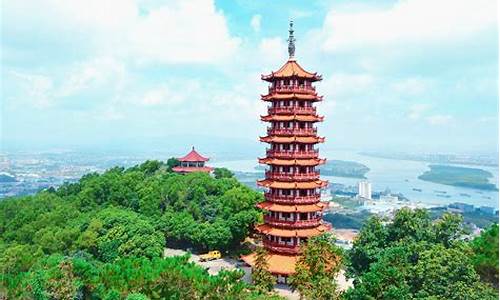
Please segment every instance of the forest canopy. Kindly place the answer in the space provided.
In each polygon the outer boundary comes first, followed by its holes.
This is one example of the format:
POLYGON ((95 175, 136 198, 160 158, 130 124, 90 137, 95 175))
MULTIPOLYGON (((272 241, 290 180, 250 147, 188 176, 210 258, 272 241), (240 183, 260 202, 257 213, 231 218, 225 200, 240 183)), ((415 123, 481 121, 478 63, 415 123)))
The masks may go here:
MULTIPOLYGON (((186 259, 160 260, 165 246, 175 246, 202 251, 214 249, 223 251, 239 246, 261 215, 254 205, 263 200, 262 195, 241 184, 226 170, 218 171, 217 179, 201 172, 183 175, 170 172, 171 166, 158 161, 147 161, 128 170, 117 166, 101 174, 94 173, 83 176, 77 183, 67 183, 58 188, 40 192, 35 195, 2 200, 0 206, 0 295, 7 293, 10 298, 69 299, 61 296, 63 290, 73 295, 84 294, 104 299, 123 299, 132 291, 140 291, 152 299, 159 295, 175 295, 168 291, 156 291, 154 287, 142 287, 125 279, 111 276, 102 277, 107 272, 127 268, 133 271, 131 276, 142 276, 139 272, 150 272, 141 286, 160 280, 186 281, 194 289, 209 283, 224 289, 245 290, 247 286, 238 286, 242 274, 231 272, 212 277, 201 268, 191 264, 186 259), (61 286, 53 286, 53 280, 63 278, 72 282, 61 282, 61 286), (103 283, 101 278, 109 278, 112 282, 103 283), (218 279, 226 282, 218 286, 218 279), (188 278, 191 272, 194 278, 188 278)), ((199 290, 201 299, 207 293, 199 290)))

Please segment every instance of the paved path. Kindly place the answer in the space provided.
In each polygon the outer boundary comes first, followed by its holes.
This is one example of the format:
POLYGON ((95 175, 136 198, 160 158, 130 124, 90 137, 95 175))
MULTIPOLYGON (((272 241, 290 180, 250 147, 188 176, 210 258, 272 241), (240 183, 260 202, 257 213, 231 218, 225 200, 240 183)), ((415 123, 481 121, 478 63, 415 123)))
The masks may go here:
MULTIPOLYGON (((190 261, 191 261, 206 269, 210 275, 217 275, 222 270, 234 270, 239 269, 245 272, 243 279, 246 283, 251 283, 251 269, 247 267, 241 262, 237 260, 229 258, 224 258, 203 262, 200 261, 199 255, 191 254, 190 261)), ((277 284, 274 289, 278 294, 291 300, 297 300, 300 298, 298 293, 291 290, 289 286, 282 284, 277 284)), ((340 290, 345 290, 352 286, 352 279, 347 281, 344 270, 341 270, 337 278, 337 282, 340 290)), ((178 256, 186 254, 187 251, 178 249, 164 248, 164 257, 178 256)))

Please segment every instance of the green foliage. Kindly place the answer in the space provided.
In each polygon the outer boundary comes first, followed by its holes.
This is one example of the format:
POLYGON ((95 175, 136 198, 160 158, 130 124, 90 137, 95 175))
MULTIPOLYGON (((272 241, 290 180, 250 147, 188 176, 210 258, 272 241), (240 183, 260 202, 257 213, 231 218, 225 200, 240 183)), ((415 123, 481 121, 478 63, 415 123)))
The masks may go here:
POLYGON ((214 175, 216 179, 227 178, 233 178, 234 176, 233 172, 226 168, 215 168, 213 172, 214 175))
POLYGON ((335 238, 329 234, 325 234, 320 236, 312 238, 302 247, 300 255, 296 265, 296 273, 290 277, 290 284, 293 289, 298 291, 303 298, 308 299, 339 299, 340 295, 337 289, 335 279, 342 266, 343 255, 342 250, 334 244, 335 238))
POLYGON ((130 299, 159 299, 158 293, 164 293, 173 299, 210 299, 209 291, 227 295, 226 299, 258 299, 261 295, 250 287, 240 284, 241 273, 222 272, 220 276, 214 277, 182 260, 160 260, 165 244, 205 250, 210 249, 226 250, 239 245, 261 215, 254 205, 262 200, 262 196, 241 184, 234 178, 214 178, 202 173, 180 175, 168 171, 176 162, 170 159, 166 164, 156 161, 147 161, 140 165, 127 169, 116 167, 101 174, 93 173, 85 175, 76 183, 66 183, 56 190, 41 192, 33 196, 6 199, 0 202, 0 295, 12 299, 82 299, 82 294, 92 295, 93 299, 124 299, 130 294, 130 299), (144 291, 139 283, 143 281, 145 287, 149 286, 152 291, 144 291), (189 292, 201 297, 188 298, 189 292), (190 274, 194 274, 200 278, 189 279, 190 274))
POLYGON ((77 242, 80 249, 85 250, 92 254, 97 258, 105 262, 112 261, 117 258, 131 256, 152 258, 161 256, 162 251, 164 244, 164 237, 148 220, 133 212, 114 208, 107 208, 98 212, 96 216, 92 218, 77 242))
POLYGON ((480 236, 474 239, 471 244, 474 253, 472 261, 476 270, 483 280, 490 283, 498 290, 499 272, 499 228, 498 224, 494 224, 489 228, 482 232, 480 236))
POLYGON ((167 169, 170 173, 172 170, 172 168, 180 165, 180 161, 176 158, 172 157, 173 158, 169 158, 166 163, 167 169))
POLYGON ((392 222, 387 222, 377 217, 372 217, 363 227, 349 254, 350 262, 348 270, 355 279, 355 287, 347 291, 345 295, 345 299, 496 299, 494 291, 486 285, 480 281, 472 263, 472 247, 459 239, 462 234, 461 219, 459 215, 446 214, 436 221, 432 222, 426 210, 419 210, 401 209, 396 213, 392 222))
POLYGON ((34 265, 29 277, 24 282, 27 288, 25 294, 17 296, 28 298, 30 295, 36 299, 123 299, 132 300, 157 299, 264 299, 264 295, 254 290, 248 285, 241 281, 242 273, 237 271, 232 272, 224 271, 215 276, 211 276, 202 268, 188 261, 188 256, 171 257, 166 259, 156 258, 151 260, 143 257, 139 258, 120 258, 112 263, 103 263, 90 258, 74 257, 65 257, 57 255, 47 257, 34 265))
POLYGON ((255 253, 256 257, 255 258, 255 264, 252 269, 252 281, 255 286, 260 290, 264 292, 271 292, 276 282, 276 277, 269 272, 268 269, 269 267, 267 259, 268 253, 263 247, 258 247, 255 253))

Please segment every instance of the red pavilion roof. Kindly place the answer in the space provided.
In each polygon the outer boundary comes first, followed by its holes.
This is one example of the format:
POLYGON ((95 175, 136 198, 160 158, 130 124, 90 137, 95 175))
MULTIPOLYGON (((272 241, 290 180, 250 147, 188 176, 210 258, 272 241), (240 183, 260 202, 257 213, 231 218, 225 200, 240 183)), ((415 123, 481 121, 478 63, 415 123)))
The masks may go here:
POLYGON ((191 151, 186 156, 178 158, 179 161, 188 162, 205 162, 209 160, 209 158, 204 157, 199 154, 193 147, 191 151))

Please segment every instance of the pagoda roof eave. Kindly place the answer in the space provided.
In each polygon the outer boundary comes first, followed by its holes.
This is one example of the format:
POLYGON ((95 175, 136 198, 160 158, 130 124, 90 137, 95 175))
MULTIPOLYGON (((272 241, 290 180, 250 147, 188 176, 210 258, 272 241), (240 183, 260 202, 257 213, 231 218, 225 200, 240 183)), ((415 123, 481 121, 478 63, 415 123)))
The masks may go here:
POLYGON ((256 230, 263 234, 267 235, 271 235, 283 237, 311 237, 320 235, 325 232, 329 231, 330 226, 323 224, 313 228, 303 229, 290 229, 278 228, 271 226, 267 224, 261 224, 256 226, 256 230))
POLYGON ((322 77, 316 73, 312 73, 305 70, 299 65, 295 59, 289 59, 278 71, 272 72, 268 75, 261 75, 261 79, 267 81, 271 81, 275 79, 286 78, 292 78, 294 77, 307 79, 311 81, 318 81, 322 79, 322 77))
POLYGON ((291 189, 307 189, 322 188, 327 186, 329 181, 319 180, 299 182, 286 182, 263 179, 265 180, 260 180, 256 182, 260 186, 268 188, 291 189))
POLYGON ((313 115, 282 115, 270 114, 272 115, 261 116, 261 121, 296 121, 315 122, 321 122, 325 119, 324 118, 323 116, 313 115))
POLYGON ((310 144, 323 143, 325 139, 324 137, 301 137, 293 136, 289 137, 279 136, 267 136, 263 137, 259 137, 261 142, 272 143, 299 143, 310 144))
POLYGON ((300 166, 315 166, 323 164, 326 162, 326 159, 315 159, 317 158, 311 159, 288 159, 266 158, 259 158, 259 163, 264 164, 272 165, 291 166, 297 165, 300 166))
MULTIPOLYGON (((298 257, 294 255, 285 255, 270 253, 267 257, 268 266, 267 268, 270 273, 277 275, 283 275, 287 276, 291 275, 295 273, 295 267, 298 257)), ((244 262, 253 267, 255 264, 256 253, 251 254, 240 257, 244 262)))
POLYGON ((256 206, 261 209, 268 211, 281 212, 291 212, 289 213, 296 212, 315 212, 322 211, 329 206, 329 202, 320 202, 313 204, 297 204, 289 205, 279 204, 272 202, 268 201, 264 201, 257 204, 256 206))
POLYGON ((214 168, 206 166, 204 167, 183 167, 177 166, 179 167, 174 167, 173 166, 172 171, 179 173, 183 173, 202 172, 209 173, 213 171, 214 169, 214 168))
POLYGON ((261 100, 266 101, 280 100, 287 99, 294 99, 308 101, 318 102, 323 100, 323 96, 320 96, 312 94, 287 93, 277 93, 273 94, 261 95, 261 100))

